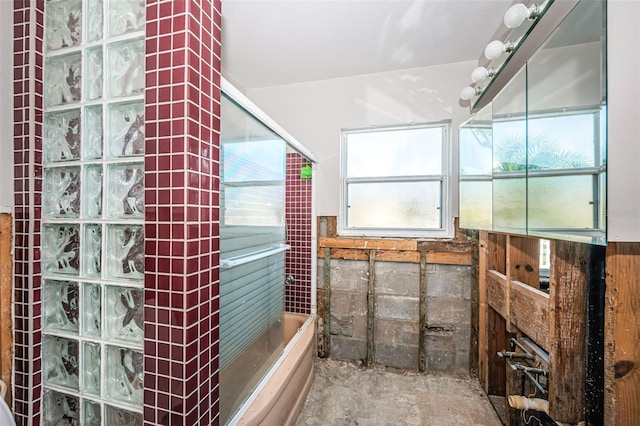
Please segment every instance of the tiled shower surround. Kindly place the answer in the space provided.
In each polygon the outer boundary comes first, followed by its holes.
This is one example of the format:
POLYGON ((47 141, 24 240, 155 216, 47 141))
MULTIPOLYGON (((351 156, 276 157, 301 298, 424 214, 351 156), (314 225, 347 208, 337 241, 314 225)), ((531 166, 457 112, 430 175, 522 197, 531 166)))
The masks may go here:
POLYGON ((100 424, 88 421, 91 414, 102 417, 102 424, 218 424, 218 235, 219 136, 220 2, 187 0, 181 1, 55 0, 45 1, 14 0, 15 299, 15 409, 17 425, 45 424, 82 417, 82 424, 100 424), (135 54, 145 47, 146 72, 135 54), (43 82, 43 62, 48 70, 43 82), (49 33, 50 26, 60 33, 49 33))
POLYGON ((297 153, 287 153, 286 164, 286 207, 287 241, 291 248, 286 254, 285 274, 288 278, 285 286, 285 311, 306 314, 311 314, 311 272, 312 254, 311 250, 312 230, 312 179, 301 178, 301 169, 310 164, 303 156, 297 153))

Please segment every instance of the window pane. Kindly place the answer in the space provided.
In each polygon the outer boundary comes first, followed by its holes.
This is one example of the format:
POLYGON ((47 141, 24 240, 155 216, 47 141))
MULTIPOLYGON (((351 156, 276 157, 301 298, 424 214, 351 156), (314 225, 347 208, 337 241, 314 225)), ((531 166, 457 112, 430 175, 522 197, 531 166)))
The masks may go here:
POLYGON ((372 132, 352 133, 347 133, 347 177, 373 177, 396 176, 442 175, 442 163, 443 127, 435 127, 431 128, 419 128, 395 130, 385 130, 372 132))
POLYGON ((594 228, 594 208, 593 201, 595 177, 591 175, 576 176, 529 177, 528 181, 529 203, 529 230, 534 231, 560 229, 574 229, 581 230, 594 228))
POLYGON ((353 183, 348 186, 348 228, 386 228, 437 229, 441 228, 441 211, 440 207, 441 193, 441 182, 398 182, 394 183, 353 183))
POLYGON ((510 231, 526 234, 526 195, 527 185, 526 178, 522 177, 520 178, 502 178, 493 180, 493 218, 494 230, 501 231, 510 231))
POLYGON ((541 118, 529 118, 528 125, 528 170, 547 169, 563 169, 570 168, 591 167, 595 166, 594 127, 594 114, 580 114, 541 118))
POLYGON ((460 196, 460 226, 463 228, 476 229, 491 229, 492 217, 492 183, 490 179, 483 181, 461 181, 459 186, 460 196))

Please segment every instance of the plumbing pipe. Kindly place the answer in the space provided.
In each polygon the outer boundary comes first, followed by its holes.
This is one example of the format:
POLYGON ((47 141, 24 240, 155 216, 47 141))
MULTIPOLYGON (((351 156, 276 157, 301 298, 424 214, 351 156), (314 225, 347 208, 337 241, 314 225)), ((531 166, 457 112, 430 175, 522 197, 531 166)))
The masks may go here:
POLYGON ((515 395, 509 395, 508 400, 509 406, 515 409, 522 410, 529 410, 529 409, 543 412, 548 414, 549 406, 549 402, 546 400, 538 398, 528 398, 523 396, 515 395))
POLYGON ((5 382, 1 380, 0 381, 0 398, 5 399, 7 390, 7 386, 5 382))

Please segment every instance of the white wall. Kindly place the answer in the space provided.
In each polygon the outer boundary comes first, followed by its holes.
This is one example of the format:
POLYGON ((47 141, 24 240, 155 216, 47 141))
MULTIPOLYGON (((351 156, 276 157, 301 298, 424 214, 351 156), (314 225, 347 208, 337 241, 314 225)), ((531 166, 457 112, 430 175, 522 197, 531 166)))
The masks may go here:
POLYGON ((13 204, 13 93, 13 73, 12 69, 13 59, 12 49, 13 43, 13 2, 7 1, 0 1, 0 43, 3 47, 0 51, 0 213, 11 212, 13 204))
MULTIPOLYGON (((364 128, 374 126, 395 125, 452 120, 452 137, 454 149, 452 155, 453 175, 451 186, 457 191, 457 128, 469 115, 469 108, 458 105, 460 89, 470 83, 470 74, 476 63, 470 61, 459 63, 374 74, 249 90, 247 96, 290 133, 314 153, 319 162, 316 173, 317 183, 317 215, 339 216, 340 179, 340 145, 341 129, 364 128)), ((454 215, 457 215, 457 192, 452 198, 454 215)))
POLYGON ((607 20, 608 24, 607 42, 608 54, 608 141, 609 147, 608 160, 608 241, 640 241, 640 103, 640 30, 638 26, 640 19, 640 1, 628 1, 614 0, 608 2, 607 20))

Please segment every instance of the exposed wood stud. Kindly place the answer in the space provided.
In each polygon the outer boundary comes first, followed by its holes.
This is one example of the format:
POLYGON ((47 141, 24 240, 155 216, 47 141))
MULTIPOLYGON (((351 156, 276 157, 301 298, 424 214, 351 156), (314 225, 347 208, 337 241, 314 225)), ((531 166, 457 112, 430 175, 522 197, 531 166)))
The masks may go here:
POLYGON ((421 372, 426 371, 426 351, 425 338, 426 316, 427 309, 426 302, 427 298, 426 297, 426 254, 422 251, 420 254, 419 299, 419 363, 418 367, 421 372))
POLYGON ((331 248, 325 248, 323 279, 324 285, 324 316, 323 320, 324 328, 324 357, 330 357, 331 345, 330 339, 331 335, 331 323, 330 319, 331 315, 331 293, 330 270, 331 258, 330 256, 331 248))
POLYGON ((488 310, 486 281, 488 256, 488 235, 487 231, 480 231, 479 236, 478 271, 478 303, 479 307, 478 328, 478 377, 482 387, 488 393, 487 343, 488 330, 487 327, 487 308, 488 310))
POLYGON ((637 426, 640 418, 640 276, 640 243, 610 243, 607 248, 606 259, 605 339, 605 387, 604 418, 606 426, 637 426))
POLYGON ((551 243, 551 264, 549 294, 552 307, 549 324, 549 342, 547 347, 550 354, 549 403, 549 413, 554 420, 565 423, 577 423, 584 420, 585 344, 586 340, 586 277, 585 273, 587 260, 589 256, 589 246, 585 244, 567 242, 558 240, 551 243))
MULTIPOLYGON (((510 286, 509 299, 509 317, 512 324, 531 338, 535 343, 548 350, 550 341, 549 332, 549 295, 535 288, 529 286, 518 281, 512 281, 510 286)), ((584 315, 584 309, 581 310, 584 315)))
POLYGON ((369 255, 369 269, 367 301, 367 358, 366 362, 367 366, 371 366, 374 362, 375 352, 374 340, 375 332, 375 274, 376 250, 370 250, 369 255))
MULTIPOLYGON (((469 348, 477 348, 479 343, 479 272, 479 247, 476 245, 471 253, 472 260, 471 269, 470 297, 471 313, 470 337, 469 344, 469 348)), ((477 377, 479 365, 478 364, 478 351, 470 350, 469 359, 469 372, 472 377, 477 377)), ((475 242, 479 243, 478 238, 478 233, 476 230, 473 234, 473 238, 475 242)))

